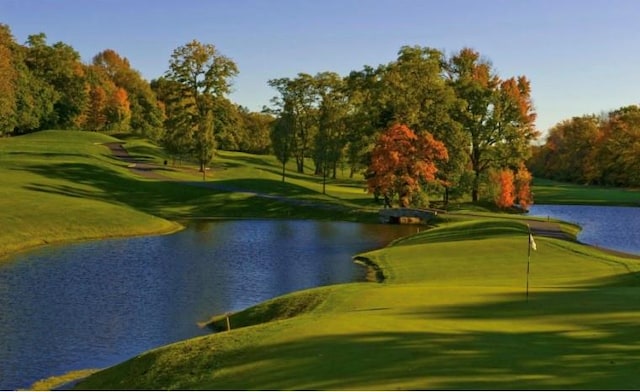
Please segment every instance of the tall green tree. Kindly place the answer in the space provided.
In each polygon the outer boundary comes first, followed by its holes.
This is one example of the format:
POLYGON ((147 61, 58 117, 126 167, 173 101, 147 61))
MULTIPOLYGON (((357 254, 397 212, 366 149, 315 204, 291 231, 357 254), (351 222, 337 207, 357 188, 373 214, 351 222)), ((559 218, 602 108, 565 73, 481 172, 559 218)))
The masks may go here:
POLYGON ((344 81, 339 75, 333 72, 323 72, 315 76, 317 93, 319 97, 318 130, 315 138, 314 149, 314 160, 323 178, 323 193, 326 193, 326 179, 329 174, 335 179, 337 174, 337 166, 342 157, 346 138, 348 109, 344 81))
POLYGON ((28 36, 27 44, 28 50, 25 58, 25 62, 33 74, 44 81, 52 87, 56 94, 53 104, 53 111, 49 117, 44 120, 41 126, 45 128, 58 128, 65 129, 78 128, 80 117, 84 111, 89 99, 89 95, 86 88, 84 66, 81 61, 79 53, 70 46, 62 42, 58 42, 50 46, 46 42, 46 37, 44 33, 28 36))
POLYGON ((175 49, 171 56, 169 69, 164 76, 169 80, 175 82, 182 97, 182 112, 183 124, 188 127, 184 131, 186 135, 193 134, 193 156, 197 159, 204 178, 206 178, 206 166, 213 158, 215 150, 214 117, 215 102, 224 97, 230 90, 230 79, 237 75, 238 71, 236 64, 230 59, 222 54, 212 45, 194 40, 175 49))
POLYGON ((448 60, 447 65, 448 80, 459 98, 465 102, 456 112, 454 116, 468 135, 470 140, 469 157, 474 175, 472 190, 472 201, 478 201, 481 177, 489 169, 516 165, 521 161, 528 158, 530 142, 538 136, 534 126, 536 115, 534 111, 530 95, 531 91, 529 82, 524 76, 503 80, 493 71, 492 66, 488 61, 481 59, 480 54, 472 49, 464 48, 448 60))
POLYGON ((293 148, 295 144, 295 119, 293 116, 293 110, 286 106, 291 104, 290 102, 285 104, 285 106, 279 116, 274 122, 270 134, 271 142, 274 154, 278 160, 282 165, 282 181, 285 182, 286 164, 292 156, 293 148))
POLYGON ((383 120, 381 98, 380 91, 383 87, 382 79, 383 67, 374 68, 366 65, 361 71, 353 71, 345 78, 346 92, 349 112, 347 117, 348 131, 346 137, 346 159, 350 169, 350 178, 353 178, 354 174, 365 170, 370 162, 370 153, 374 146, 377 135, 386 125, 387 121, 383 120))
POLYGON ((294 133, 292 148, 292 154, 295 158, 296 162, 297 172, 303 173, 305 158, 311 157, 312 145, 317 128, 318 104, 314 78, 310 75, 305 73, 299 73, 295 79, 286 78, 274 79, 268 81, 269 85, 274 88, 280 93, 280 97, 273 97, 272 102, 276 105, 275 113, 283 115, 287 110, 286 115, 290 117, 293 121, 294 133))
POLYGON ((0 110, 0 133, 24 133, 40 129, 44 121, 51 117, 54 109, 53 105, 59 96, 51 85, 41 78, 27 66, 26 62, 29 48, 16 43, 9 26, 0 24, 0 49, 3 53, 0 56, 0 110))
POLYGON ((273 115, 266 113, 254 112, 250 111, 246 108, 240 107, 239 112, 241 119, 241 125, 239 128, 240 135, 239 140, 239 150, 245 152, 256 154, 268 154, 271 150, 271 146, 270 133, 275 119, 273 115))
POLYGON ((609 113, 608 117, 601 126, 601 137, 593 143, 592 149, 598 151, 594 164, 598 167, 600 175, 600 183, 607 185, 634 187, 640 186, 640 174, 638 170, 640 166, 640 106, 632 105, 617 109, 609 113))

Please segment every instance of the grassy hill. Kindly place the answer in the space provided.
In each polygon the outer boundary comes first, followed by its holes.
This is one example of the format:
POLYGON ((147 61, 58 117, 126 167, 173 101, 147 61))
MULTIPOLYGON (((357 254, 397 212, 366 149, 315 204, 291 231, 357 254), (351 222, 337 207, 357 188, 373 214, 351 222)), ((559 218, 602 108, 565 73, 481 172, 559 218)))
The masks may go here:
POLYGON ((102 144, 116 139, 96 133, 61 131, 47 131, 19 137, 0 139, 0 176, 2 183, 0 190, 0 208, 3 212, 0 221, 3 228, 0 232, 0 257, 21 249, 55 242, 119 236, 170 232, 179 229, 180 225, 152 215, 135 207, 124 199, 136 196, 136 181, 123 163, 114 160, 102 144), (131 196, 125 196, 124 190, 131 191, 131 196))

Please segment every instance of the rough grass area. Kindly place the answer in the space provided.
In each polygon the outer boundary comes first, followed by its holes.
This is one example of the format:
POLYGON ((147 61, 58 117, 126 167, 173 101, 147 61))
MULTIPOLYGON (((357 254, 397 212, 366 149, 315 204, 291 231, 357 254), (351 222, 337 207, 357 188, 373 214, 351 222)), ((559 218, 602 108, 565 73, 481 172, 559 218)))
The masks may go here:
POLYGON ((377 262, 388 277, 383 283, 362 283, 333 286, 326 289, 292 294, 260 306, 250 325, 160 348, 95 374, 78 385, 79 389, 227 389, 239 390, 326 389, 368 389, 379 390, 406 389, 484 389, 496 390, 637 389, 637 373, 640 360, 640 260, 608 254, 570 241, 537 237, 538 250, 531 255, 529 298, 525 297, 528 239, 527 225, 511 220, 473 217, 461 219, 420 233, 384 249, 361 255, 377 262), (323 293, 322 303, 311 311, 283 319, 276 303, 286 309, 299 309, 298 304, 317 299, 314 293, 323 293))

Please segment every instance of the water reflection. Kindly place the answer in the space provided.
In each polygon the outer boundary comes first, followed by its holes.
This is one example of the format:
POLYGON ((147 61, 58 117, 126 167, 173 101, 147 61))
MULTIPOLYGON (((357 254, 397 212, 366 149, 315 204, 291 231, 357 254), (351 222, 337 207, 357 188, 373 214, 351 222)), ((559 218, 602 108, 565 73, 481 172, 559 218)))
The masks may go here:
POLYGON ((354 254, 383 246, 395 238, 415 232, 415 228, 407 226, 367 225, 338 222, 290 221, 229 221, 207 222, 199 221, 182 232, 167 236, 107 240, 64 246, 52 246, 16 256, 11 262, 0 264, 0 390, 24 388, 39 379, 77 369, 110 366, 151 348, 206 333, 197 327, 197 323, 216 313, 241 309, 285 293, 316 286, 360 280, 364 278, 364 270, 350 261, 354 254))

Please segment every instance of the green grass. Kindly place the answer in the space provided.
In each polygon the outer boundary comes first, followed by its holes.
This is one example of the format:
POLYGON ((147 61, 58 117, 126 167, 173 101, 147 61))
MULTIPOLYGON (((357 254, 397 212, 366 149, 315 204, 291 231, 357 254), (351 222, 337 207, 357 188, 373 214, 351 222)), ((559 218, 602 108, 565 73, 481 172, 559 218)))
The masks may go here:
POLYGON ((616 256, 572 242, 537 237, 538 250, 531 257, 529 301, 525 297, 528 236, 525 224, 512 220, 477 218, 461 219, 415 235, 386 248, 362 255, 381 265, 387 277, 383 284, 359 283, 318 288, 284 296, 231 316, 232 331, 192 339, 157 349, 91 376, 77 386, 81 389, 322 389, 517 389, 637 389, 637 364, 640 359, 640 320, 640 260, 616 256))
POLYGON ((640 190, 633 189, 579 185, 559 182, 550 180, 540 179, 535 179, 533 189, 535 203, 540 204, 569 204, 602 205, 640 206, 640 190))
MULTIPOLYGON (((93 133, 62 131, 50 131, 12 138, 0 139, 0 177, 3 183, 0 189, 0 208, 3 212, 0 219, 3 228, 0 232, 0 257, 19 250, 48 243, 128 235, 136 235, 171 232, 181 228, 178 224, 156 217, 136 208, 111 192, 122 185, 137 183, 122 163, 114 161, 102 143, 114 140, 109 137, 93 133)), ((132 185, 131 193, 135 194, 137 188, 132 185)))

